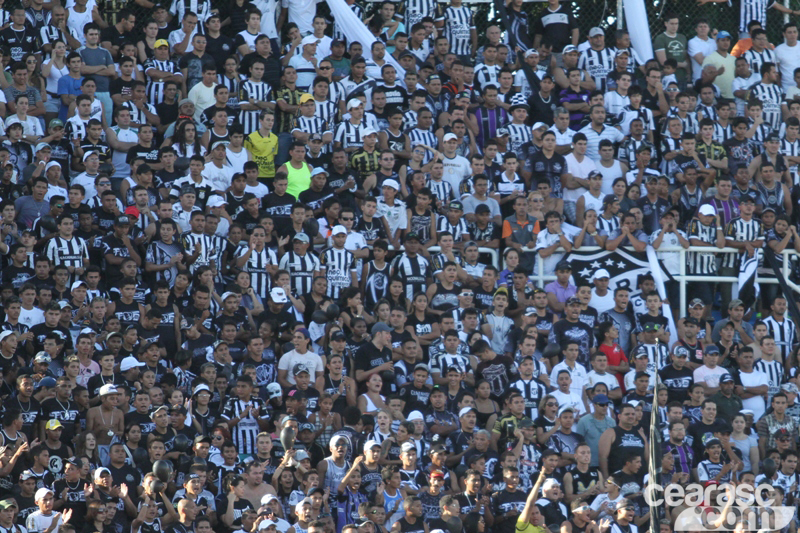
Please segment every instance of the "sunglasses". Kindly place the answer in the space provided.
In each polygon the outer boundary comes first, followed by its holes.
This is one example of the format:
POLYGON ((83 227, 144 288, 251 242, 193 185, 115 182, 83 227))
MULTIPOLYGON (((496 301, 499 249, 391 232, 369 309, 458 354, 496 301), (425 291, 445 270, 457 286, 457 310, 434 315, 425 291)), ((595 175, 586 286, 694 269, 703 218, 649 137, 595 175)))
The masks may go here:
POLYGON ((319 67, 319 70, 330 70, 333 68, 331 67, 319 67))
POLYGON ((548 407, 557 407, 558 405, 558 403, 556 402, 549 402, 545 404, 548 407))
POLYGON ((351 217, 346 218, 342 217, 339 219, 342 221, 352 221, 355 219, 351 217))
POLYGON ((105 186, 110 186, 111 184, 111 182, 109 181, 102 181, 98 182, 98 185, 105 186))

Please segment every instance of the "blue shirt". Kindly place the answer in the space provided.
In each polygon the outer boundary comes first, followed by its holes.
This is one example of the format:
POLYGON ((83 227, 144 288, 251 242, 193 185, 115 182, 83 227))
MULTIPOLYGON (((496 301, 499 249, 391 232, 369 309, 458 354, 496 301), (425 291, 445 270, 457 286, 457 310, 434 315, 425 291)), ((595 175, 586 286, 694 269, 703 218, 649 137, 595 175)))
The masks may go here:
MULTIPOLYGON (((81 84, 84 78, 83 76, 76 79, 68 75, 66 75, 59 78, 58 83, 57 91, 59 95, 74 95, 76 96, 82 94, 81 88, 81 84)), ((66 121, 67 117, 67 107, 62 104, 59 113, 59 117, 62 121, 66 121)))

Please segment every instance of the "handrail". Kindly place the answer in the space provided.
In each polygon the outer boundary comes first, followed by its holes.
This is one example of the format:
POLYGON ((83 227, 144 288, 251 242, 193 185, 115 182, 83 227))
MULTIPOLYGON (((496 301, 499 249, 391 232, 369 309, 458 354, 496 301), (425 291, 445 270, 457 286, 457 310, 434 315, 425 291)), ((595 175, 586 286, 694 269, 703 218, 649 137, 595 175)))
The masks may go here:
MULTIPOLYGON (((690 282, 701 282, 708 281, 728 283, 738 283, 738 277, 729 276, 686 274, 686 254, 692 252, 721 253, 741 253, 738 249, 729 247, 719 248, 713 247, 691 246, 687 248, 679 247, 662 247, 657 249, 656 253, 676 253, 680 254, 679 263, 679 273, 673 276, 680 284, 680 317, 686 316, 686 284, 690 282)), ((800 295, 800 286, 788 279, 791 268, 789 262, 789 256, 800 257, 800 253, 788 248, 779 253, 782 255, 781 269, 788 286, 800 295)), ((536 261, 535 272, 528 277, 543 287, 545 283, 556 279, 556 275, 544 275, 544 262, 539 255, 540 260, 536 261)), ((761 277, 756 274, 756 282, 766 284, 777 284, 778 280, 773 277, 761 277)), ((578 249, 582 252, 592 252, 605 250, 603 248, 594 246, 583 246, 578 249)), ((565 249, 558 247, 554 253, 566 253, 565 249)), ((523 247, 522 252, 535 252, 535 250, 523 247)), ((620 247, 627 251, 635 251, 630 247, 620 247)))

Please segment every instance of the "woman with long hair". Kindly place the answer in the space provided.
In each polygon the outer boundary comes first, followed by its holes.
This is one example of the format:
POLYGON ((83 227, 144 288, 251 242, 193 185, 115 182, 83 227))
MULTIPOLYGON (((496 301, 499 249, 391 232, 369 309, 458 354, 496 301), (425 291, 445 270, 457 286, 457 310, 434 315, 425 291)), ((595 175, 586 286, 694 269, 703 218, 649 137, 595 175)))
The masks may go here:
POLYGON ((537 439, 539 443, 546 443, 550 437, 556 430, 556 421, 558 409, 558 400, 553 396, 548 394, 541 399, 538 407, 539 415, 534 422, 534 426, 536 430, 537 439))
POLYGON ((398 277, 390 279, 388 293, 385 299, 388 301, 391 307, 399 306, 404 308, 410 313, 410 302, 406 296, 406 289, 404 281, 398 277))
MULTIPOLYGON (((41 70, 39 67, 38 57, 32 52, 26 55, 23 60, 27 68, 28 74, 28 85, 37 89, 40 93, 45 104, 48 99, 46 88, 46 80, 41 74, 41 70)), ((34 105, 32 101, 30 105, 34 105)))
POLYGON ((361 290, 356 287, 348 287, 342 292, 339 304, 340 312, 340 318, 345 331, 349 333, 351 330, 351 324, 354 317, 363 317, 369 325, 374 322, 374 318, 368 314, 365 315, 361 290))
POLYGON ((113 528, 107 528, 105 522, 107 511, 107 507, 115 505, 113 502, 104 502, 100 500, 91 499, 87 503, 87 513, 84 522, 83 533, 114 533, 113 528))
POLYGON ((495 400, 491 399, 491 386, 489 382, 485 380, 480 380, 476 383, 475 392, 476 390, 475 400, 475 405, 477 422, 476 427, 492 430, 500 412, 499 406, 495 400))
POLYGON ((411 441, 415 428, 412 422, 403 421, 399 424, 397 431, 392 434, 382 442, 382 449, 379 463, 382 465, 393 465, 402 466, 402 462, 400 458, 401 448, 404 443, 411 441))
POLYGON ((743 414, 736 414, 731 421, 733 430, 730 437, 731 444, 742 452, 743 472, 750 471, 757 476, 759 472, 759 452, 758 447, 746 432, 747 426, 746 416, 743 414))
POLYGON ((299 296, 305 306, 303 317, 306 324, 310 323, 314 312, 318 310, 325 310, 329 304, 333 302, 331 298, 327 296, 327 287, 328 285, 327 278, 323 276, 318 276, 313 278, 310 291, 299 296))
POLYGON ((144 25, 142 38, 137 43, 137 52, 139 63, 144 64, 146 60, 154 57, 154 46, 158 35, 159 29, 158 22, 152 19, 148 19, 144 25))
POLYGON ((413 297, 411 303, 411 312, 407 317, 406 324, 406 328, 416 339, 421 348, 426 352, 431 344, 439 340, 441 335, 439 321, 435 315, 429 312, 428 305, 428 296, 422 292, 418 292, 413 297))
POLYGON ((140 448, 145 449, 141 442, 142 435, 141 426, 137 423, 133 422, 126 425, 123 435, 123 444, 127 457, 126 462, 136 468, 136 462, 133 454, 140 448))
POLYGON ((375 413, 375 424, 373 432, 369 436, 368 440, 374 440, 381 444, 386 440, 394 436, 394 432, 392 429, 392 425, 394 417, 388 409, 389 408, 382 408, 375 413))
POLYGON ((377 302, 373 311, 375 320, 377 322, 383 322, 389 325, 390 316, 392 305, 387 299, 382 299, 377 302))
POLYGON ((193 294, 195 288, 201 286, 206 287, 209 291, 211 297, 210 304, 210 310, 211 316, 216 316, 220 310, 222 302, 220 297, 216 291, 214 271, 211 266, 205 265, 198 268, 195 272, 193 278, 191 294, 193 294))
POLYGON ((100 460, 97 444, 97 440, 94 434, 90 431, 86 431, 76 435, 75 446, 75 455, 88 457, 92 465, 92 469, 102 466, 100 460))
POLYGON ((383 380, 379 374, 372 374, 366 382, 366 392, 359 396, 357 404, 362 413, 374 415, 381 409, 387 409, 384 396, 380 394, 383 384, 383 380))
POLYGON ((506 267, 498 274, 498 285, 508 287, 512 285, 511 281, 512 279, 514 270, 520 265, 520 256, 519 251, 514 248, 507 248, 503 255, 504 257, 506 267))
POLYGON ((58 83, 60 78, 68 74, 69 70, 66 59, 67 53, 66 45, 63 40, 58 39, 52 42, 52 51, 49 58, 42 63, 41 70, 41 75, 45 80, 45 88, 47 95, 47 99, 45 102, 45 123, 49 124, 51 120, 57 118, 61 105, 61 100, 58 91, 58 83))
POLYGON ((194 155, 206 156, 206 149, 201 145, 200 138, 197 134, 197 129, 193 122, 189 121, 184 121, 178 125, 172 139, 172 146, 175 150, 178 156, 189 158, 194 155))
POLYGON ((245 510, 254 508, 249 500, 245 498, 245 493, 246 483, 243 477, 240 475, 230 473, 223 478, 222 487, 222 493, 216 499, 217 507, 221 521, 232 530, 238 530, 242 525, 242 515, 245 510))

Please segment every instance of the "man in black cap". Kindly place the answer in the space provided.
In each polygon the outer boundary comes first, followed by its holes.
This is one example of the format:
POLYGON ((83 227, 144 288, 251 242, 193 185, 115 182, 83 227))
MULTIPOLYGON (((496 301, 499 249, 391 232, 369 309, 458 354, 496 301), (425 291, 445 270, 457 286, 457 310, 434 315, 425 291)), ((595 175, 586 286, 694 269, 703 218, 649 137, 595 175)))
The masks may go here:
MULTIPOLYGON (((668 402, 678 402, 682 403, 689 399, 688 393, 693 381, 693 371, 686 366, 689 354, 689 350, 684 346, 676 343, 672 349, 671 360, 671 364, 659 370, 659 375, 662 382, 667 387, 668 393, 668 402)), ((691 320, 696 320, 690 316, 691 320)))
MULTIPOLYGON (((579 299, 573 296, 566 300, 564 311, 564 319, 555 323, 551 329, 548 339, 548 343, 554 343, 562 348, 567 341, 577 342, 579 348, 578 362, 587 367, 589 366, 590 354, 595 343, 595 338, 592 329, 587 325, 579 320, 581 308, 581 303, 579 299)), ((552 361, 554 365, 560 361, 552 361)))
POLYGON ((743 407, 741 398, 735 394, 735 378, 729 373, 721 376, 719 382, 719 391, 709 398, 717 404, 717 415, 720 419, 731 423, 734 417, 743 407))
POLYGON ((130 258, 134 260, 138 266, 142 266, 142 260, 131 237, 130 232, 132 221, 130 215, 118 215, 114 221, 113 232, 102 239, 101 244, 105 261, 107 265, 106 274, 107 286, 113 286, 123 278, 120 267, 125 259, 130 258))
POLYGON ((544 289, 547 293, 548 305, 554 312, 563 312, 566 301, 571 297, 575 296, 577 289, 572 280, 572 268, 569 262, 561 260, 557 263, 555 268, 556 280, 545 285, 544 289))

